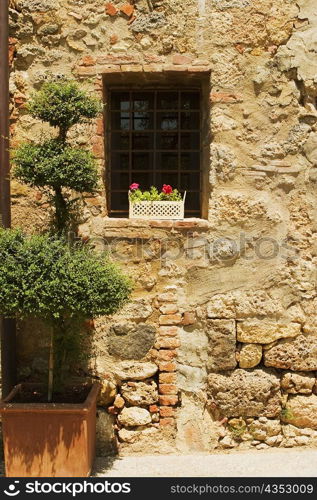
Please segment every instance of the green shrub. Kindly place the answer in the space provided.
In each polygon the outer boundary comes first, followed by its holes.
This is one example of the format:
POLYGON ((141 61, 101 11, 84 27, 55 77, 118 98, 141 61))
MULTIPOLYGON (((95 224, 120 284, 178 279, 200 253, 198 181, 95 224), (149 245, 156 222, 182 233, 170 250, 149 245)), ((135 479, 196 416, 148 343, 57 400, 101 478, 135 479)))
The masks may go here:
POLYGON ((23 144, 14 154, 13 158, 16 166, 15 171, 15 177, 19 180, 33 187, 40 187, 45 188, 46 186, 63 188, 65 186, 80 193, 87 191, 92 191, 98 186, 98 174, 94 157, 89 151, 77 148, 73 148, 63 144, 60 140, 53 139, 40 144, 23 144))
POLYGON ((25 236, 18 230, 8 230, 0 229, 0 313, 8 317, 22 317, 33 316, 53 321, 65 316, 70 317, 80 315, 87 318, 114 313, 128 298, 131 286, 129 281, 122 273, 115 264, 81 246, 71 247, 62 241, 45 235, 25 236))
POLYGON ((47 235, 37 236, 24 236, 21 231, 0 229, 0 315, 22 318, 35 317, 45 320, 52 328, 52 346, 54 351, 55 363, 60 375, 63 370, 63 364, 72 350, 76 351, 76 331, 70 327, 72 321, 76 322, 79 318, 86 319, 114 313, 127 301, 131 291, 131 283, 115 264, 81 246, 70 246, 60 240, 51 238, 47 235))
POLYGON ((80 193, 87 192, 93 192, 98 186, 98 176, 96 160, 90 152, 84 149, 74 148, 68 143, 67 136, 69 129, 75 124, 85 122, 97 116, 101 109, 100 103, 78 87, 74 82, 61 81, 57 82, 45 83, 40 91, 34 95, 28 105, 28 109, 32 116, 47 122, 52 126, 58 128, 58 135, 53 139, 37 144, 29 143, 23 144, 12 153, 14 166, 13 175, 19 180, 31 186, 44 190, 55 210, 54 226, 59 235, 63 235, 69 229, 75 205, 70 196, 70 190, 74 190, 80 193))
POLYGON ((96 116, 101 109, 100 104, 98 100, 90 97, 84 91, 79 88, 77 83, 64 81, 65 82, 50 82, 44 83, 40 91, 33 95, 31 100, 27 107, 28 110, 32 116, 50 124, 52 126, 67 131, 75 124, 84 122, 96 116))

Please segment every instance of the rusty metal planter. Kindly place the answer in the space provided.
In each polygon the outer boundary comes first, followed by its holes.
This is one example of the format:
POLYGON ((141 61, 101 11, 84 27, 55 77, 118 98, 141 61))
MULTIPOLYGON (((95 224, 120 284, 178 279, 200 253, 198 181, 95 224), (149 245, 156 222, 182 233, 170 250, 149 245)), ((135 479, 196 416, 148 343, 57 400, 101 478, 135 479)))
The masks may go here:
POLYGON ((34 403, 27 404, 11 402, 19 391, 28 384, 17 385, 0 405, 0 412, 2 421, 6 477, 86 477, 90 475, 95 453, 96 417, 96 401, 101 386, 94 382, 84 403, 80 404, 34 403))

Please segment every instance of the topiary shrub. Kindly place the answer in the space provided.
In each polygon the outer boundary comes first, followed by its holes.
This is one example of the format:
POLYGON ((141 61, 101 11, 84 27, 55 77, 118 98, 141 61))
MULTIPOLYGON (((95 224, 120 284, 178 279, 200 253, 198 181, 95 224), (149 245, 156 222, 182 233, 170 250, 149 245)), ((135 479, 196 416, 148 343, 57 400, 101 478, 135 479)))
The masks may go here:
POLYGON ((115 264, 81 246, 70 246, 65 242, 45 235, 37 236, 25 236, 20 230, 6 230, 0 228, 0 314, 9 317, 21 318, 34 317, 45 320, 51 326, 51 345, 50 352, 48 401, 52 400, 54 368, 57 373, 57 381, 61 383, 63 367, 72 353, 78 352, 78 331, 70 326, 80 319, 87 319, 114 313, 127 301, 131 291, 131 282, 115 264))
POLYGON ((90 151, 73 147, 69 144, 67 136, 70 128, 75 124, 84 123, 97 116, 101 109, 100 103, 79 88, 77 83, 62 81, 60 82, 51 82, 43 84, 42 89, 32 97, 27 107, 30 114, 34 117, 48 123, 58 131, 57 137, 38 144, 24 143, 13 152, 12 159, 15 166, 12 174, 22 182, 45 191, 54 207, 55 218, 54 223, 56 231, 60 235, 65 234, 72 219, 76 199, 72 200, 69 195, 69 190, 74 190, 79 193, 88 192, 93 192, 98 186, 97 162, 90 151))

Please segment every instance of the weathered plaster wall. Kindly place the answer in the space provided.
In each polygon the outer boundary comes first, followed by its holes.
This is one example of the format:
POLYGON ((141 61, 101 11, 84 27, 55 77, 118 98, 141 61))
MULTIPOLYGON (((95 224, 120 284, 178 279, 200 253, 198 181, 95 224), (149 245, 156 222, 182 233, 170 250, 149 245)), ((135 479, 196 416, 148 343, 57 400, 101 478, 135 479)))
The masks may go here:
MULTIPOLYGON (((89 90, 102 96, 102 76, 141 73, 193 76, 210 74, 210 127, 212 142, 203 144, 211 160, 205 173, 208 180, 207 220, 171 223, 115 220, 107 218, 104 188, 95 196, 85 197, 85 221, 80 228, 81 238, 94 238, 97 247, 110 249, 134 277, 136 284, 133 301, 117 316, 96 321, 91 371, 105 381, 98 430, 103 453, 109 439, 107 423, 116 422, 122 452, 168 452, 209 451, 215 448, 315 445, 317 439, 316 198, 317 166, 317 115, 316 32, 317 12, 313 0, 150 0, 123 1, 83 0, 12 0, 11 23, 12 74, 11 79, 13 144, 39 135, 44 128, 25 113, 24 104, 33 90, 38 88, 43 80, 65 76, 77 79, 89 90)), ((48 206, 41 193, 30 190, 13 181, 13 215, 15 225, 25 225, 28 230, 42 229, 46 222, 48 206)), ((106 166, 104 159, 103 123, 101 118, 88 128, 81 126, 74 131, 72 139, 76 144, 92 144, 95 155, 99 158, 101 175, 106 166)), ((33 369, 41 370, 41 361, 33 369)))

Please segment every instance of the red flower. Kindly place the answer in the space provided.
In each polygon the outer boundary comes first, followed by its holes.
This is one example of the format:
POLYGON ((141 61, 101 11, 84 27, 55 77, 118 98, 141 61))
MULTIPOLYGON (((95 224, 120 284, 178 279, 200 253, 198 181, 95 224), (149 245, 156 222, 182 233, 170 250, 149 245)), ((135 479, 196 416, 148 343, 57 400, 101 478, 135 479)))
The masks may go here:
POLYGON ((132 183, 129 188, 131 191, 136 190, 139 188, 139 184, 137 183, 132 183))
POLYGON ((163 193, 169 195, 167 194, 171 194, 173 192, 173 188, 169 185, 164 184, 162 190, 163 193))

